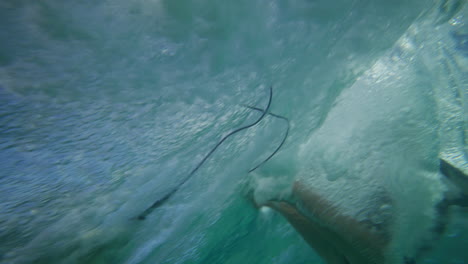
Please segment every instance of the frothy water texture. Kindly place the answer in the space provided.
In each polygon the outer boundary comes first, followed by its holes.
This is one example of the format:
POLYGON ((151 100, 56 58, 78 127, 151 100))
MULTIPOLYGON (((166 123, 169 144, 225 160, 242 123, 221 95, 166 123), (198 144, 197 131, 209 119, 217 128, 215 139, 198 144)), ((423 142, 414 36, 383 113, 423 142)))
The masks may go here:
POLYGON ((335 204, 343 212, 359 220, 380 223, 392 214, 390 257, 414 255, 430 243, 418 263, 468 263, 468 210, 454 205, 444 217, 446 230, 436 239, 433 230, 439 216, 435 208, 451 188, 439 171, 439 157, 449 161, 466 174, 468 170, 468 6, 464 0, 290 0, 115 0, 109 1, 1 0, 0 8, 0 263, 280 263, 324 263, 282 216, 268 209, 257 210, 249 199, 260 202, 275 198, 288 198, 293 181, 300 180, 335 204), (282 141, 286 128, 285 121, 268 114, 255 126, 230 136, 183 185, 178 186, 223 136, 258 119, 263 113, 244 106, 266 108, 270 84, 274 92, 270 112, 289 118, 291 126, 287 140, 278 153, 253 173, 247 172, 267 158, 282 141), (179 188, 169 199, 140 222, 135 217, 175 188, 179 188), (373 208, 382 192, 394 202, 373 208))

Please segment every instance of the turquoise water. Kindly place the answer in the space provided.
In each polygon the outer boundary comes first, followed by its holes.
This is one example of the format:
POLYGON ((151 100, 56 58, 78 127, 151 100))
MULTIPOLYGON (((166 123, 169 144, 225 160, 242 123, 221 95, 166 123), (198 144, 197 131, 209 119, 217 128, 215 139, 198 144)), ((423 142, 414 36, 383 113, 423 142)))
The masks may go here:
POLYGON ((468 90, 468 6, 465 1, 301 0, 245 0, 233 1, 197 0, 31 1, 3 0, 0 7, 0 263, 324 263, 280 215, 268 210, 257 211, 247 197, 249 192, 257 202, 275 198, 287 198, 293 181, 302 180, 346 213, 364 221, 375 208, 375 199, 382 191, 393 200, 392 244, 389 249, 389 263, 397 263, 404 256, 413 256, 423 245, 432 245, 418 263, 468 263, 468 229, 466 208, 452 207, 448 215, 446 231, 436 239, 431 230, 438 216, 434 208, 450 188, 438 171, 438 157, 444 157, 466 172, 468 168, 467 158, 468 90), (247 172, 273 152, 285 133, 285 123, 268 115, 256 126, 229 137, 186 183, 167 202, 140 222, 135 217, 178 185, 225 134, 257 120, 260 113, 244 107, 248 105, 265 108, 270 84, 273 88, 271 112, 289 118, 291 127, 286 143, 274 157, 253 173, 247 172))

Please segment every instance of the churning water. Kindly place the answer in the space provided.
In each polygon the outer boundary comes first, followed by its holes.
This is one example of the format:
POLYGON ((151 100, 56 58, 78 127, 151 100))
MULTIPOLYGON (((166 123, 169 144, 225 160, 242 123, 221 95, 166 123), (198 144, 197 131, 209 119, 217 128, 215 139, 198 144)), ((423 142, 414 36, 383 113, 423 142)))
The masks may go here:
POLYGON ((464 0, 289 0, 114 0, 90 1, 38 0, 1 0, 0 5, 0 263, 323 263, 316 254, 280 215, 272 211, 255 209, 250 200, 263 201, 287 196, 293 182, 302 179, 348 214, 364 221, 375 194, 383 190, 394 201, 391 255, 409 256, 432 240, 420 263, 468 263, 468 230, 466 209, 453 206, 447 216, 445 233, 433 240, 430 234, 438 216, 435 208, 449 188, 438 170, 440 156, 467 172, 468 84, 468 8, 464 0), (290 131, 285 143, 275 156, 252 173, 247 172, 267 158, 281 142, 287 129, 285 121, 267 115, 257 125, 230 136, 184 184, 179 185, 225 135, 258 119, 262 113, 244 106, 267 107, 270 85, 274 88, 270 112, 290 119, 290 131), (135 219, 139 214, 176 187, 178 191, 142 221, 135 219))

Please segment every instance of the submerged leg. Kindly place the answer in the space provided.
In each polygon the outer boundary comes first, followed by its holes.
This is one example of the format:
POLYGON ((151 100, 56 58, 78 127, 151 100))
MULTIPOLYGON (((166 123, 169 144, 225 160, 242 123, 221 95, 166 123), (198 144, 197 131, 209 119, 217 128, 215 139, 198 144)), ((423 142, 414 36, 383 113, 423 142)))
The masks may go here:
POLYGON ((348 259, 351 264, 362 264, 373 263, 378 264, 385 263, 384 258, 384 250, 389 241, 386 237, 372 230, 364 224, 349 216, 344 215, 334 206, 328 201, 315 193, 298 181, 294 184, 293 193, 300 201, 305 210, 307 210, 315 220, 321 224, 322 229, 327 229, 329 234, 329 238, 338 250, 348 259))
POLYGON ((455 197, 448 198, 444 201, 449 205, 455 205, 463 207, 468 207, 468 176, 461 169, 456 167, 451 163, 446 160, 441 158, 440 161, 440 170, 443 175, 461 191, 461 194, 455 197))
POLYGON ((308 218, 298 211, 296 207, 286 202, 280 201, 271 201, 264 205, 274 209, 281 213, 302 236, 307 243, 329 264, 350 264, 344 255, 335 247, 330 239, 333 235, 325 228, 318 223, 308 218))
POLYGON ((385 263, 383 250, 389 241, 382 236, 369 229, 366 225, 340 213, 332 204, 315 193, 308 189, 299 182, 295 182, 293 189, 293 194, 301 203, 303 208, 311 213, 311 217, 307 216, 292 203, 285 201, 271 200, 256 207, 267 206, 281 213, 300 234, 309 245, 329 264, 380 264, 385 263))

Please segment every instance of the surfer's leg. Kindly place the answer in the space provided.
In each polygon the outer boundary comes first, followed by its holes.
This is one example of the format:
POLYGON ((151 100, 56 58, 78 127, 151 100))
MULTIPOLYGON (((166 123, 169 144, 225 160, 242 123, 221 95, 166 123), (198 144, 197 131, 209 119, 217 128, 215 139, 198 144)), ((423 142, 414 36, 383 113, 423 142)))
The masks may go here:
POLYGON ((299 181, 295 181, 293 188, 293 194, 300 202, 304 209, 311 213, 311 216, 316 218, 319 221, 326 225, 332 226, 334 228, 338 231, 343 231, 350 232, 354 237, 370 241, 374 244, 383 244, 385 243, 384 239, 380 237, 369 229, 369 227, 353 218, 343 214, 332 204, 327 200, 311 190, 299 181))
POLYGON ((335 246, 333 240, 333 236, 327 228, 325 228, 318 223, 310 219, 297 210, 295 206, 287 202, 281 201, 270 201, 263 205, 274 209, 282 214, 301 235, 306 242, 325 260, 327 264, 350 264, 347 259, 335 246))
POLYGON ((462 169, 458 168, 448 161, 441 158, 440 161, 440 171, 450 183, 458 189, 459 193, 455 195, 450 196, 446 196, 445 200, 443 202, 445 206, 455 205, 463 207, 468 207, 468 176, 462 169))
POLYGON ((292 204, 284 200, 274 199, 259 204, 255 199, 253 189, 248 189, 245 195, 246 199, 257 209, 261 209, 263 207, 268 207, 282 214, 285 219, 291 224, 302 237, 315 251, 327 264, 350 264, 345 257, 345 256, 338 251, 329 240, 329 236, 326 229, 325 229, 318 223, 305 216, 292 204))
POLYGON ((324 227, 329 228, 336 235, 332 239, 337 248, 350 260, 350 263, 384 263, 384 250, 389 241, 387 237, 371 229, 366 225, 349 216, 342 214, 336 207, 323 197, 321 197, 299 181, 296 181, 293 187, 293 195, 297 198, 304 209, 310 213, 310 217, 314 218, 318 222, 324 227))
POLYGON ((436 205, 437 215, 438 213, 435 224, 433 228, 433 232, 440 237, 445 231, 448 224, 450 213, 450 207, 453 206, 468 207, 468 176, 460 169, 455 166, 450 162, 440 157, 440 171, 446 180, 451 189, 451 190, 446 192, 443 200, 436 205))

